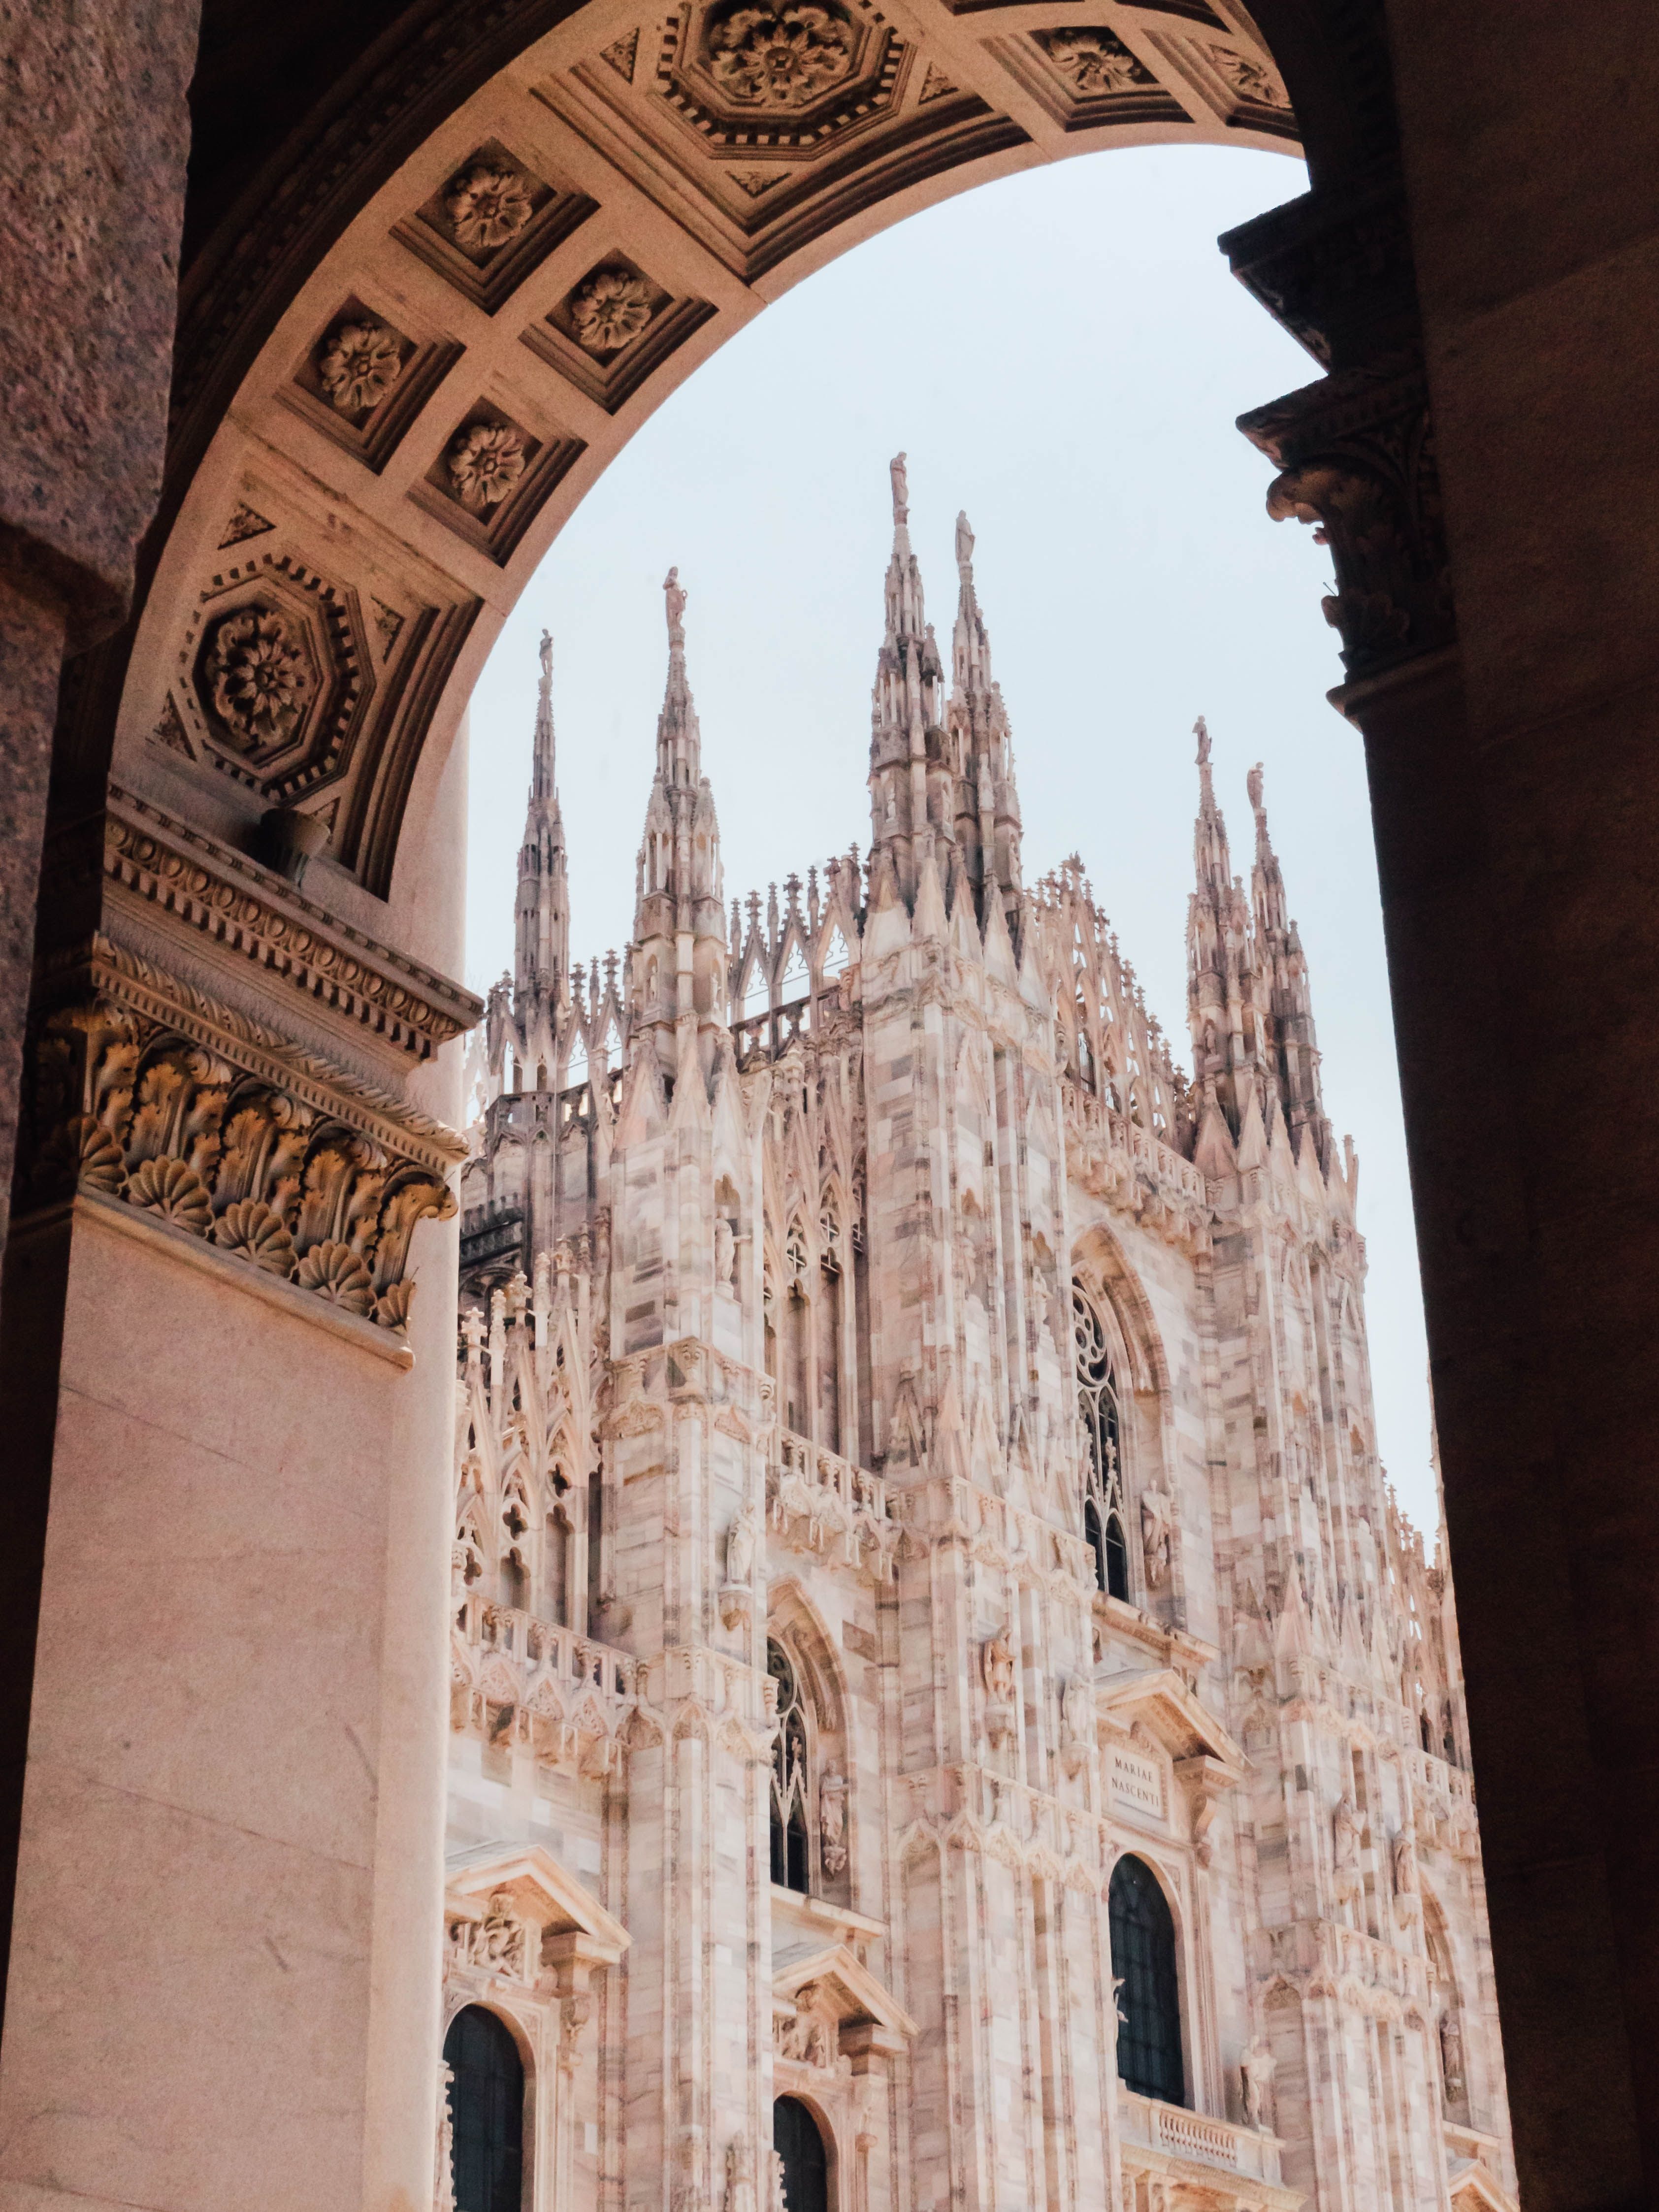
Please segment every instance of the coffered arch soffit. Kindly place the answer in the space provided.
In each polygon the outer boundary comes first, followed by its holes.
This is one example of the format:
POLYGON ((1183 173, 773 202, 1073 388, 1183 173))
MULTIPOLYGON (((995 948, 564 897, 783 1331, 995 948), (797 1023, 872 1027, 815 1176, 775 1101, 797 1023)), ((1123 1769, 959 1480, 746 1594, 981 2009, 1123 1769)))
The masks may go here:
MULTIPOLYGON (((1298 150, 1287 79, 1240 0, 678 0, 669 9, 602 0, 565 12, 510 2, 469 12, 470 34, 441 67, 444 3, 430 0, 424 39, 382 39, 328 116, 310 117, 212 230, 192 211, 194 252, 184 284, 169 480, 130 636, 108 651, 90 716, 115 720, 115 771, 235 842, 272 805, 320 815, 329 855, 373 896, 389 896, 404 804, 428 732, 445 750, 483 659, 520 589, 589 486, 664 397, 769 301, 856 241, 951 192, 1074 153, 1143 143, 1210 143, 1298 150)), ((1316 113, 1333 112, 1319 0, 1273 0, 1316 113)))

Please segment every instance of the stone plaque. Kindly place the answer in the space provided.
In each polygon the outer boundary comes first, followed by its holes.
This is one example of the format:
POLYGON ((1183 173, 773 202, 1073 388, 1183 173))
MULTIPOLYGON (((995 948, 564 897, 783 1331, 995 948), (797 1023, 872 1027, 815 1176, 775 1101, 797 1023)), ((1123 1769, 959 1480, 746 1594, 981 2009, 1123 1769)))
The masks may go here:
POLYGON ((1114 1743, 1109 1749, 1109 1786, 1114 1801, 1160 1820, 1165 1816, 1163 1767, 1156 1758, 1128 1743, 1114 1743))

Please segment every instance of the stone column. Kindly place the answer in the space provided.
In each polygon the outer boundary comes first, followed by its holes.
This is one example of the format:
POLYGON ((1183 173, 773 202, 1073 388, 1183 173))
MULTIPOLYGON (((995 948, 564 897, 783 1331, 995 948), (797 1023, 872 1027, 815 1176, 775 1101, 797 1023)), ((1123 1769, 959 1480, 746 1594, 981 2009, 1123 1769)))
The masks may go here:
MULTIPOLYGON (((344 927, 285 876, 114 786, 102 812, 53 836, 27 1066, 27 1114, 0 1342, 12 1492, 33 1501, 40 1577, 0 2092, 0 2199, 178 2206, 209 2199, 376 2212, 425 2201, 433 2185, 445 1762, 442 1632, 451 1534, 456 1239, 447 1180, 463 1149, 446 1121, 459 1104, 459 1038, 477 1002, 394 945, 344 927)), ((465 759, 434 749, 416 786, 411 853, 434 937, 459 918, 445 895, 465 759)))
POLYGON ((0 387, 6 394, 4 434, 0 440, 0 1250, 3 1246, 17 1118, 21 1042, 32 954, 35 897, 61 659, 94 642, 121 622, 131 598, 135 550, 159 498, 189 127, 184 100, 195 54, 198 0, 168 0, 138 12, 100 0, 37 0, 6 17, 7 71, 0 86, 0 191, 8 212, 0 233, 0 293, 12 310, 0 319, 0 387))
MULTIPOLYGON (((1659 293, 1658 222, 1636 143, 1601 104, 1613 19, 1570 82, 1490 46, 1415 0, 1389 0, 1407 176, 1292 203, 1224 240, 1237 272, 1332 373, 1242 424, 1279 467, 1270 508, 1320 524, 1337 568, 1328 606, 1348 678, 1333 696, 1366 745, 1494 1946, 1522 2201, 1547 2207, 1636 2202, 1659 2165, 1659 2103, 1638 2059, 1659 2034, 1659 1732, 1650 1688, 1658 1648, 1659 1520, 1650 1473, 1659 1450, 1659 1412, 1648 1379, 1659 1285, 1650 1217, 1659 1079, 1655 643, 1659 458, 1650 375, 1622 366, 1659 293)), ((1659 99, 1659 70, 1626 8, 1627 112, 1659 99)))

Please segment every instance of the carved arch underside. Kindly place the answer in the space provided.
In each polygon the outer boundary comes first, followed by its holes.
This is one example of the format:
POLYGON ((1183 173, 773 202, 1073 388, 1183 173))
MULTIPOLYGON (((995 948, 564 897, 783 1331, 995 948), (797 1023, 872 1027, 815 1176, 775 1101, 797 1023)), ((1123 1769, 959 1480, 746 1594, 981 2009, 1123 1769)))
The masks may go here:
MULTIPOLYGON (((829 0, 786 71, 753 9, 698 0, 665 17, 618 1, 491 0, 361 11, 386 34, 361 54, 347 22, 305 81, 338 79, 331 111, 283 118, 280 101, 247 105, 296 125, 280 147, 234 128, 237 58, 296 32, 215 42, 212 26, 228 0, 209 0, 210 65, 200 73, 169 478, 132 628, 80 671, 68 704, 79 757, 94 772, 106 760, 216 836, 246 845, 267 808, 295 807, 321 822, 325 852, 377 898, 390 896, 404 811, 429 732, 444 751, 485 654, 527 578, 590 484, 665 393, 779 292, 883 222, 992 177, 1106 146, 1194 142, 1298 150, 1286 75, 1241 6, 1112 2, 1091 12, 920 0, 900 27, 867 0, 829 0)), ((1273 0, 1290 74, 1331 143, 1363 137, 1378 67, 1350 37, 1345 86, 1303 0, 1273 0)))

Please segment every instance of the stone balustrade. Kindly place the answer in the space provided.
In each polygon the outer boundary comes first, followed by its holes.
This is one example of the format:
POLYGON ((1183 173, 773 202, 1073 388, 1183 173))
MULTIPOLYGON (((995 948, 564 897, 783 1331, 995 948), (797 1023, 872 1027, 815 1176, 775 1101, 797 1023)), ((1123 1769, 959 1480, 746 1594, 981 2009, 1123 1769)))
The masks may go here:
POLYGON ((1120 2085, 1118 2094, 1120 2138, 1127 2165, 1134 2166, 1136 2149, 1224 2171, 1245 2181, 1265 2185, 1268 2190, 1283 2191, 1279 2139, 1274 2136, 1137 2094, 1120 2085))
POLYGON ((779 1462, 769 1472, 768 1513, 773 1530, 812 1551, 839 1537, 848 1565, 863 1567, 878 1580, 888 1579, 899 1533, 883 1480, 830 1450, 790 1431, 779 1431, 779 1462))
POLYGON ((526 1681, 548 1676, 572 1687, 590 1684, 605 1697, 620 1700, 631 1696, 632 1657, 574 1629, 544 1620, 522 1609, 473 1600, 469 1602, 460 1632, 463 1639, 483 1653, 499 1652, 511 1661, 526 1681))

